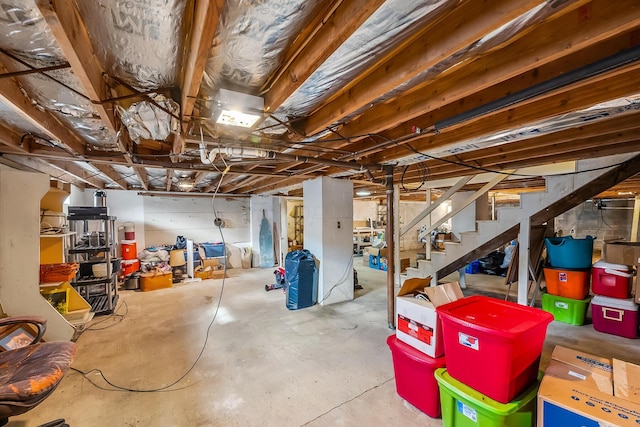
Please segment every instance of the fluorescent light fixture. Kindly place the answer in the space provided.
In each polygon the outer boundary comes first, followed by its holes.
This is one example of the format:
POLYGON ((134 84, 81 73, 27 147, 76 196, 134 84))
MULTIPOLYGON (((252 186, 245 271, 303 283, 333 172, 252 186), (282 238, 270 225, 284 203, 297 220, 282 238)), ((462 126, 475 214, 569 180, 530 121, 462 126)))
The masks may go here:
POLYGON ((194 186, 194 182, 190 179, 186 179, 185 178, 178 180, 177 185, 177 187, 181 190, 189 190, 193 188, 194 186))
POLYGON ((368 190, 361 189, 363 190, 357 190, 356 193, 357 196, 365 197, 366 196, 370 196, 371 194, 372 193, 368 190))
POLYGON ((216 98, 216 106, 214 107, 212 116, 219 124, 249 128, 254 126, 257 121, 261 118, 264 110, 264 102, 263 98, 224 89, 220 89, 216 98))
POLYGON ((220 124, 250 128, 257 122, 260 117, 260 115, 249 114, 236 111, 222 110, 216 122, 220 124))

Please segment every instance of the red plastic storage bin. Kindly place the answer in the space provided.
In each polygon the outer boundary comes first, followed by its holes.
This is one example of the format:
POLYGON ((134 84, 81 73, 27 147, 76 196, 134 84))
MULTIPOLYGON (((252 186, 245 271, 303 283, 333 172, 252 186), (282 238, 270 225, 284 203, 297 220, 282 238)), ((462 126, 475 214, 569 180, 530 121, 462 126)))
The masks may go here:
POLYGON ((630 267, 625 265, 608 263, 600 260, 593 265, 592 274, 592 292, 596 295, 606 296, 615 298, 624 299, 629 298, 632 279, 632 273, 630 267))
POLYGON ((127 276, 128 276, 134 272, 140 270, 140 262, 137 258, 133 260, 123 260, 121 264, 122 270, 122 276, 126 277, 127 276))
POLYGON ((484 296, 474 295, 437 307, 442 324, 447 370, 452 377, 481 393, 501 403, 507 403, 535 382, 538 374, 538 367, 548 324, 554 320, 553 315, 542 310, 484 296))
POLYGON ((597 331, 629 338, 636 338, 638 334, 638 305, 634 302, 633 298, 627 299, 620 299, 601 296, 596 295, 592 300, 592 321, 594 329, 597 331))
POLYGON ((136 242, 132 241, 122 240, 120 243, 121 251, 121 255, 123 260, 133 260, 137 258, 137 253, 136 242))
POLYGON ((590 269, 571 270, 567 269, 544 268, 544 275, 548 294, 578 300, 584 300, 589 295, 589 289, 590 269))
POLYGON ((387 337, 387 343, 392 353, 395 376, 396 388, 398 395, 432 418, 437 418, 441 416, 441 410, 440 393, 435 374, 436 369, 445 367, 445 357, 432 358, 401 341, 394 335, 387 337))

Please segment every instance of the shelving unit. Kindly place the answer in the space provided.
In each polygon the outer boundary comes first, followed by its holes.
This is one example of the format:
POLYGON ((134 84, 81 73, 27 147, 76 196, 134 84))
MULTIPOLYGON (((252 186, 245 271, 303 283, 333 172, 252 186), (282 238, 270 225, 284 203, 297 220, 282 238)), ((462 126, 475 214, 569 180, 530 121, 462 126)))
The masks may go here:
POLYGON ((358 227, 353 230, 353 250, 355 255, 362 255, 362 249, 365 247, 371 246, 373 238, 381 233, 384 233, 385 229, 380 228, 364 227, 358 227))
POLYGON ((303 245, 304 237, 304 222, 303 209, 303 205, 296 205, 294 208, 294 241, 296 241, 298 245, 303 245))
POLYGON ((71 243, 67 251, 67 262, 76 262, 80 264, 80 269, 71 284, 90 304, 92 312, 99 314, 107 314, 113 312, 118 301, 117 282, 118 273, 120 269, 120 260, 116 255, 115 230, 115 217, 96 215, 81 215, 79 216, 68 216, 71 243), (106 277, 94 277, 93 272, 93 266, 100 263, 106 263, 106 277), (94 239, 97 234, 97 242, 91 242, 90 234, 93 233, 94 239))

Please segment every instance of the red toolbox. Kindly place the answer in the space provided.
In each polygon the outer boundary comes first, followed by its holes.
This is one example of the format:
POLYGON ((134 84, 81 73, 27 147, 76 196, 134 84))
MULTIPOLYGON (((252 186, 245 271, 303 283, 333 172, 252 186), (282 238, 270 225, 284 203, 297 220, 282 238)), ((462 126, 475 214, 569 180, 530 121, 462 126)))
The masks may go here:
POLYGON ((396 388, 398 395, 432 418, 438 418, 441 414, 440 392, 435 375, 436 369, 445 367, 445 357, 432 358, 401 341, 394 335, 387 337, 387 343, 391 350, 395 375, 396 388))
POLYGON ((592 291, 594 294, 616 298, 625 299, 629 297, 633 274, 630 267, 626 265, 608 263, 600 260, 593 265, 592 272, 592 291))
POLYGON ((638 334, 638 305, 634 302, 633 298, 627 299, 623 299, 611 298, 597 295, 592 298, 592 318, 593 326, 596 331, 602 332, 629 338, 636 338, 638 334))
POLYGON ((480 295, 474 295, 437 307, 436 311, 441 318, 447 367, 447 371, 455 379, 498 402, 507 403, 537 381, 539 362, 548 325, 554 320, 553 315, 542 310, 480 295))

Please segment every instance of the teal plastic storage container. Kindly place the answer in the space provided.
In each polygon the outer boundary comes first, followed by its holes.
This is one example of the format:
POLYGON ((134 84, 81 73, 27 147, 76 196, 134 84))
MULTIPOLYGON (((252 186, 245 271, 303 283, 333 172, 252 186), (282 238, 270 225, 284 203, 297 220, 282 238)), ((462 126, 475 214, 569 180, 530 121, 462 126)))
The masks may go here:
MULTIPOLYGON (((505 404, 493 400, 451 377, 447 372, 446 367, 435 370, 435 376, 439 386, 440 392, 443 426, 448 427, 534 427, 536 423, 536 398, 539 385, 538 381, 510 402, 505 404)), ((477 369, 483 369, 480 365, 477 369)))
POLYGON ((564 237, 559 237, 545 238, 545 245, 547 250, 548 262, 551 267, 566 269, 583 269, 590 268, 592 264, 593 254, 593 243, 595 237, 588 236, 584 239, 574 239, 569 235, 564 237))
POLYGON ((542 309, 550 313, 554 316, 554 320, 573 325, 583 325, 587 309, 592 297, 590 296, 582 300, 578 300, 545 293, 542 294, 542 309))

